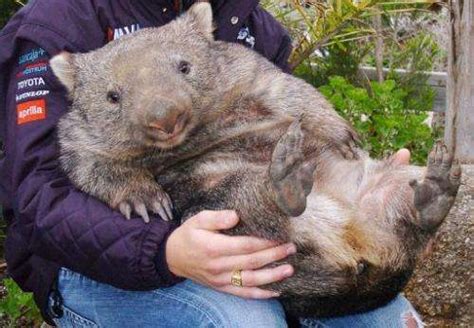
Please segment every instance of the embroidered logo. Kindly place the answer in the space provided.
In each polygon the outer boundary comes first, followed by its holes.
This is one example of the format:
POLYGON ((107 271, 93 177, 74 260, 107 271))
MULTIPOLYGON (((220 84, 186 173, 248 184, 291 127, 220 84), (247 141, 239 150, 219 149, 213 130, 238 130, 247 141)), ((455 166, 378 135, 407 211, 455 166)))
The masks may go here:
POLYGON ((21 103, 17 105, 17 124, 20 125, 30 122, 46 119, 46 106, 45 99, 40 99, 31 101, 21 103))
POLYGON ((32 62, 40 58, 42 58, 46 56, 46 52, 45 50, 41 48, 36 48, 38 49, 34 49, 25 54, 21 55, 19 58, 19 64, 21 65, 30 62, 32 62))
POLYGON ((37 63, 28 65, 20 72, 16 75, 18 79, 19 78, 29 75, 42 73, 47 72, 48 68, 48 64, 45 62, 39 62, 37 63))
POLYGON ((117 28, 110 28, 112 27, 107 28, 107 39, 109 42, 120 38, 125 35, 133 33, 141 29, 141 28, 140 24, 136 23, 137 24, 132 24, 130 25, 117 28))
POLYGON ((254 48, 255 44, 255 37, 252 36, 248 27, 242 27, 239 32, 237 37, 237 41, 238 40, 242 42, 250 48, 254 48))
POLYGON ((51 92, 48 90, 39 90, 37 91, 32 91, 21 93, 23 94, 16 95, 16 102, 22 101, 22 100, 30 98, 46 96, 51 92))
POLYGON ((20 90, 29 87, 40 86, 44 86, 45 84, 43 77, 33 77, 35 78, 31 78, 18 82, 18 90, 20 90))

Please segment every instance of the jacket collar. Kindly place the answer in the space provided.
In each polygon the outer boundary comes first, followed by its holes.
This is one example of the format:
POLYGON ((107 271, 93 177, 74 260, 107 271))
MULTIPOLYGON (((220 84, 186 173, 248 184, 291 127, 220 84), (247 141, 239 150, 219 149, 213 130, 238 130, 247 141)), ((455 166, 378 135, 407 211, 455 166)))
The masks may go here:
MULTIPOLYGON (((217 28, 215 35, 217 39, 231 42, 235 40, 240 30, 251 14, 259 4, 259 0, 244 0, 240 1, 226 0, 210 0, 214 11, 217 28)), ((192 4, 196 2, 195 0, 180 0, 180 6, 183 10, 187 10, 192 4)), ((175 6, 176 0, 167 0, 175 6)))
POLYGON ((217 25, 216 35, 217 39, 231 42, 235 40, 240 30, 251 14, 259 4, 259 0, 229 1, 231 0, 215 0, 211 2, 215 12, 217 14, 215 18, 217 25))

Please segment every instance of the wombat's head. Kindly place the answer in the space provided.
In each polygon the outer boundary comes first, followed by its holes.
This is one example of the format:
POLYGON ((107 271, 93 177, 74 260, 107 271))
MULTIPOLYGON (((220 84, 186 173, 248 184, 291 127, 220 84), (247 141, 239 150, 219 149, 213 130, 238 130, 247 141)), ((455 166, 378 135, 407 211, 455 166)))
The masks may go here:
POLYGON ((52 70, 69 92, 75 120, 80 122, 90 135, 109 145, 126 145, 131 149, 135 148, 156 147, 164 149, 179 145, 196 124, 197 120, 209 106, 210 92, 215 89, 216 68, 213 62, 210 45, 213 41, 212 9, 208 3, 197 3, 185 14, 163 27, 145 29, 110 43, 98 50, 83 54, 72 54, 64 52, 51 59, 52 70))

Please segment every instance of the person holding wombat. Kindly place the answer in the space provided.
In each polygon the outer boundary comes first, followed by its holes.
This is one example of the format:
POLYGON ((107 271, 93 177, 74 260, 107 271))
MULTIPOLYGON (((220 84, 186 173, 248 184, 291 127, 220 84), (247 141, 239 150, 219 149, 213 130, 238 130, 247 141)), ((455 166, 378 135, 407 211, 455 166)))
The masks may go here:
MULTIPOLYGON (((0 82, 2 138, 5 142, 7 156, 0 161, 1 188, 0 196, 9 225, 6 253, 10 273, 23 289, 34 292, 36 300, 46 319, 65 327, 82 325, 107 327, 138 326, 260 326, 277 327, 287 325, 281 304, 273 299, 278 294, 258 287, 293 276, 293 266, 285 264, 269 269, 262 267, 296 253, 293 243, 283 245, 260 238, 241 236, 226 236, 218 232, 235 227, 239 219, 233 211, 204 211, 194 215, 179 227, 171 222, 152 220, 147 224, 139 220, 123 220, 122 215, 90 196, 77 190, 59 168, 55 126, 68 107, 66 92, 53 75, 48 60, 62 51, 84 52, 98 48, 108 42, 146 26, 160 26, 170 21, 183 9, 188 9, 192 1, 176 2, 138 1, 47 1, 36 0, 19 12, 0 34, 0 66, 5 78, 0 82), (48 19, 54 13, 59 14, 68 25, 48 19), (245 285, 241 287, 231 284, 231 276, 245 285), (242 276, 234 275, 236 268, 243 269, 242 276)), ((218 39, 241 43, 256 50, 285 70, 290 48, 289 38, 279 25, 253 1, 242 1, 236 9, 230 1, 212 1, 217 27, 215 34, 218 39)), ((323 324, 329 326, 401 326, 419 323, 417 315, 405 298, 399 297, 386 306, 368 313, 331 319, 302 319, 301 324, 308 326, 323 324)), ((127 215, 133 216, 132 210, 144 217, 155 211, 164 218, 174 215, 165 193, 156 189, 157 203, 143 204, 117 198, 116 207, 127 215)), ((119 102, 120 93, 106 93, 105 99, 111 103, 119 102)), ((407 163, 407 152, 401 152, 393 160, 407 163)), ((135 75, 145 74, 154 67, 145 67, 135 75)), ((188 68, 185 63, 179 67, 185 73, 188 68)), ((110 141, 113 146, 114 131, 110 131, 110 141)), ((178 95, 185 89, 168 91, 178 95)), ((189 46, 198 46, 190 39, 189 46)), ((146 94, 141 94, 142 100, 146 102, 146 94)), ((107 89, 110 82, 104 79, 107 89)), ((100 115, 116 115, 112 112, 100 115)))

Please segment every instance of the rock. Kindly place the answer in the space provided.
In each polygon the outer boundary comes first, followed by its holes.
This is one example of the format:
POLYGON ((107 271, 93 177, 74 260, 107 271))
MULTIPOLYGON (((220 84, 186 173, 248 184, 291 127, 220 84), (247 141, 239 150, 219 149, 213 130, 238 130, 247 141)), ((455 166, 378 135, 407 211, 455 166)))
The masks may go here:
POLYGON ((438 232, 431 254, 427 257, 421 260, 413 277, 405 290, 405 294, 419 312, 428 327, 474 327, 474 303, 472 299, 474 292, 474 243, 472 238, 474 231, 474 165, 463 165, 463 181, 455 205, 438 232))

